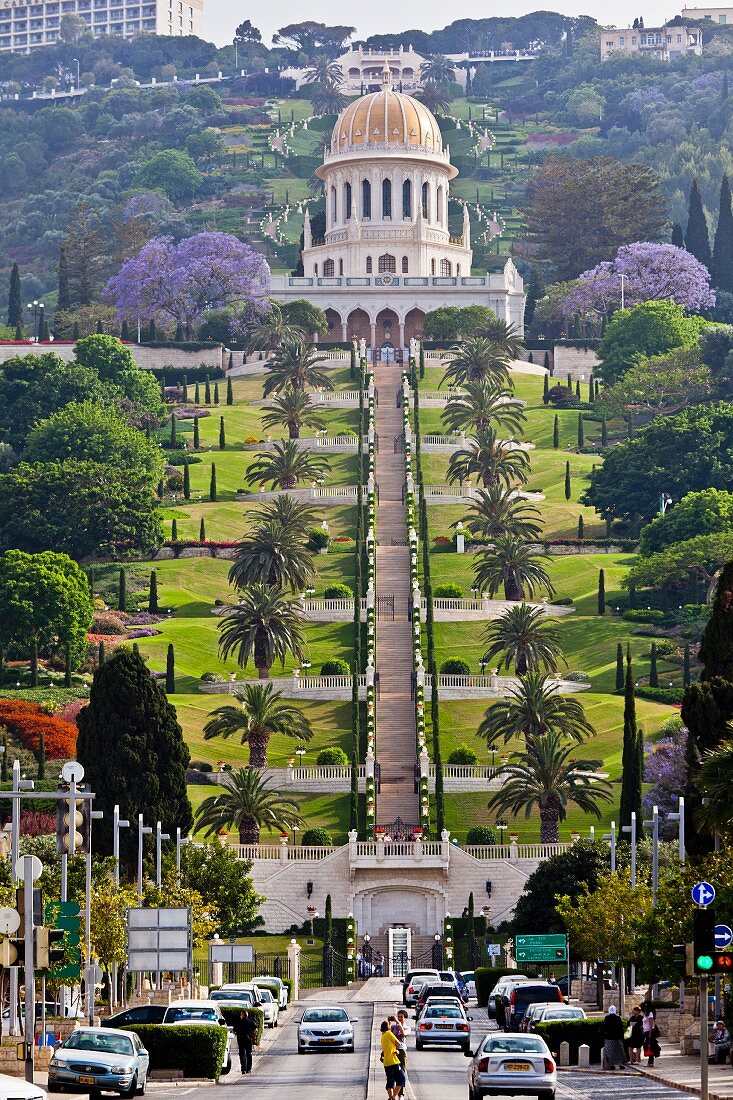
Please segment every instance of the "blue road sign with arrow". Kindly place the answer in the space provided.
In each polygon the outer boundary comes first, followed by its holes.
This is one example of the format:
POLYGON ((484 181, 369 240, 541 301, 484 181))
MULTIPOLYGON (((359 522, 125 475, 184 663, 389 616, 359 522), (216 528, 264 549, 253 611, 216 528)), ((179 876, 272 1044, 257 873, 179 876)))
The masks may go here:
POLYGON ((733 940, 733 931, 729 926, 722 924, 715 925, 715 945, 717 949, 721 950, 730 945, 733 940))
POLYGON ((691 892, 692 898, 696 905, 703 907, 707 907, 714 901, 716 894, 714 887, 709 883, 705 881, 701 881, 694 885, 691 892))

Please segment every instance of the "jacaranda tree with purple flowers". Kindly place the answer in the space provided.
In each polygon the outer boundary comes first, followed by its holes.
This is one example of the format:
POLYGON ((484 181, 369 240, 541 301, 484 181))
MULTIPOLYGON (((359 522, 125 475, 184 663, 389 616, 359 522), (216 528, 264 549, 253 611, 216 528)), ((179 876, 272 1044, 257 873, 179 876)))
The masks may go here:
POLYGON ((218 232, 203 232, 176 242, 170 237, 155 237, 142 247, 136 255, 126 262, 105 288, 105 298, 115 306, 120 321, 154 320, 161 328, 179 327, 189 340, 207 311, 219 309, 234 303, 250 312, 267 309, 270 280, 269 268, 263 256, 231 234, 218 232))
POLYGON ((679 716, 675 716, 665 722, 660 731, 661 736, 654 746, 645 752, 644 769, 644 782, 652 784, 643 797, 643 807, 646 812, 650 812, 655 804, 663 814, 678 811, 678 797, 684 794, 687 780, 687 764, 686 757, 688 732, 679 716))
POLYGON ((650 300, 670 300, 692 313, 699 313, 715 306, 715 294, 710 285, 710 275, 706 267, 684 249, 668 244, 637 242, 619 248, 615 259, 611 262, 606 261, 583 273, 564 301, 564 310, 567 316, 603 313, 620 308, 623 275, 624 304, 627 308, 650 300))

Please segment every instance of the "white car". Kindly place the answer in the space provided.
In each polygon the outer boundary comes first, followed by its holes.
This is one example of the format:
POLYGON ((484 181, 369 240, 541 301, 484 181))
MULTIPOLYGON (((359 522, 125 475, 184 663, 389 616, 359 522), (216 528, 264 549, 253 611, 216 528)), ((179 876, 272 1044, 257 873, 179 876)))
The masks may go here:
POLYGON ((26 1082, 16 1077, 0 1073, 0 1100, 48 1100, 47 1093, 37 1085, 26 1082))
POLYGON ((490 1032, 474 1055, 469 1050, 465 1053, 473 1059, 468 1069, 468 1100, 480 1100, 487 1095, 516 1096, 535 1095, 541 1100, 554 1100, 557 1086, 556 1063, 547 1045, 540 1036, 532 1034, 507 1034, 490 1032))
POLYGON ((288 989, 284 982, 278 977, 266 975, 262 975, 252 979, 251 984, 258 988, 270 988, 274 993, 279 1002, 279 1006, 281 1010, 286 1009, 288 1004, 288 989))
POLYGON ((298 1053, 304 1054, 311 1050, 326 1049, 343 1050, 354 1053, 354 1024, 358 1018, 352 1017, 340 1006, 319 1005, 306 1008, 298 1024, 298 1053))
POLYGON ((230 983, 224 983, 216 993, 223 995, 227 994, 237 996, 243 992, 249 992, 253 995, 255 1007, 258 1005, 260 997, 260 988, 253 983, 253 982, 230 983))
POLYGON ((270 989, 261 988, 260 993, 262 998, 262 1002, 258 1007, 262 1010, 264 1017, 264 1022, 267 1027, 274 1028, 278 1026, 279 1014, 279 1005, 270 989))

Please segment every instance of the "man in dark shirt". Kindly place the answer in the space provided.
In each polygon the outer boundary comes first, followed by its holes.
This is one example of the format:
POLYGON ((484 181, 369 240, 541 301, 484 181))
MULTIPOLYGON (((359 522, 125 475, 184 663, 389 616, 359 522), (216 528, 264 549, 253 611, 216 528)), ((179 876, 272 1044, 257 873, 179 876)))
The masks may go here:
POLYGON ((252 1050, 257 1031, 257 1024, 253 1017, 246 1011, 241 1011, 238 1018, 234 1023, 233 1027, 237 1040, 242 1074, 250 1074, 252 1069, 252 1050))

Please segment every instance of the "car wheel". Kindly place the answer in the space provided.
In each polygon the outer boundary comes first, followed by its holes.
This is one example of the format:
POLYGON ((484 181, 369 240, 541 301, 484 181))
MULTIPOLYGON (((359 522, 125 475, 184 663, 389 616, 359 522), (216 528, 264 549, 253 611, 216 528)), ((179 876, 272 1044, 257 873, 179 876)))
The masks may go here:
POLYGON ((304 1047, 300 1046, 298 1048, 298 1054, 303 1055, 306 1053, 306 1049, 304 1047))
POLYGON ((137 1095, 142 1096, 146 1095, 147 1081, 147 1074, 143 1079, 142 1084, 138 1087, 137 1091, 137 1095))
POLYGON ((227 1075, 231 1072, 232 1066, 232 1059, 230 1054, 225 1065, 222 1067, 221 1074, 223 1076, 227 1075))
POLYGON ((354 1044, 351 1045, 345 1048, 346 1052, 352 1054, 356 1051, 355 1050, 354 1044))
POLYGON ((416 1039, 416 1050, 419 1051, 423 1050, 423 1048, 424 1044, 416 1039))
POLYGON ((555 1100, 555 1090, 546 1090, 542 1091, 538 1094, 538 1100, 555 1100))
POLYGON ((49 1081, 47 1085, 47 1091, 50 1093, 59 1093, 63 1091, 63 1089, 61 1085, 55 1082, 51 1082, 49 1081))
POLYGON ((121 1091, 120 1095, 125 1100, 133 1100, 137 1092, 138 1084, 137 1075, 135 1075, 129 1089, 121 1091))

